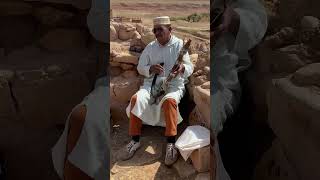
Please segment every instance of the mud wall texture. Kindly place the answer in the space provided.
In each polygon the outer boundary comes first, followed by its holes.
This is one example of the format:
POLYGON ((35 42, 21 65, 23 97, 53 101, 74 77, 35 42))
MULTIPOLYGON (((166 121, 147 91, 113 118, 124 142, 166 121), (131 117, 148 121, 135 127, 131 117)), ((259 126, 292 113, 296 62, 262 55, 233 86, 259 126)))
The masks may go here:
POLYGON ((320 68, 320 46, 319 42, 320 36, 320 20, 318 19, 320 15, 318 10, 320 6, 319 2, 311 0, 305 1, 285 0, 281 0, 278 10, 276 14, 279 20, 277 24, 273 24, 275 15, 270 15, 269 31, 265 39, 253 52, 254 63, 252 68, 248 71, 245 78, 248 83, 249 89, 252 94, 254 106, 254 119, 262 123, 267 123, 272 130, 276 137, 271 147, 262 157, 258 164, 255 179, 307 179, 314 180, 320 178, 320 174, 317 170, 317 163, 320 159, 320 147, 318 142, 319 134, 320 92, 319 76, 320 68))
POLYGON ((74 0, 70 1, 58 0, 21 0, 11 1, 0 1, 0 128, 0 152, 8 163, 8 179, 58 179, 53 170, 50 151, 60 134, 68 115, 74 106, 81 102, 84 97, 91 91, 97 76, 106 68, 101 66, 103 51, 103 46, 91 36, 87 27, 87 17, 91 4, 91 0, 74 0))

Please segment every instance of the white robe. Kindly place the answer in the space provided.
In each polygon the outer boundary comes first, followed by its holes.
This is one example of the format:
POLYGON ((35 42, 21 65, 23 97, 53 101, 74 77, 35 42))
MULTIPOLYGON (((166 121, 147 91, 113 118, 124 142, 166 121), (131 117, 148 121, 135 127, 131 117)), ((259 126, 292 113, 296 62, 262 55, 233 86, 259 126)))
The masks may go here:
MULTIPOLYGON (((179 103, 185 92, 185 84, 188 83, 188 77, 192 74, 193 70, 193 65, 190 61, 190 58, 188 53, 183 56, 183 63, 185 67, 184 74, 179 75, 170 82, 168 86, 168 92, 161 100, 159 104, 155 104, 151 105, 153 97, 152 99, 150 94, 152 82, 154 75, 149 73, 150 66, 156 64, 164 63, 164 73, 158 76, 156 83, 159 83, 161 79, 163 79, 168 76, 170 71, 176 62, 180 51, 183 46, 183 41, 171 34, 171 39, 167 44, 163 46, 159 44, 156 40, 147 45, 141 55, 139 59, 139 63, 137 69, 140 74, 145 76, 144 83, 140 88, 140 90, 136 93, 137 97, 137 101, 131 112, 136 116, 142 120, 144 124, 155 126, 165 126, 165 122, 163 113, 161 109, 162 104, 166 99, 171 98, 175 99, 176 102, 179 103)), ((131 101, 126 110, 127 116, 130 117, 130 113, 131 101)), ((183 120, 180 114, 178 108, 178 124, 183 120)))
MULTIPOLYGON (((263 6, 259 2, 258 0, 233 0, 231 7, 240 15, 240 26, 236 38, 230 34, 226 34, 219 38, 211 50, 211 60, 212 66, 211 79, 212 83, 211 96, 212 108, 211 127, 216 135, 223 130, 223 125, 229 116, 233 114, 235 109, 238 105, 240 100, 241 90, 238 78, 238 72, 247 69, 251 63, 248 53, 248 51, 260 42, 266 32, 267 26, 267 15, 263 6)), ((215 135, 216 142, 215 147, 215 151, 217 159, 217 165, 216 180, 229 180, 230 178, 223 165, 220 155, 218 142, 215 135)), ((220 0, 216 0, 215 3, 221 3, 220 0)))
MULTIPOLYGON (((87 96, 83 100, 76 108, 79 106, 86 105, 86 113, 85 122, 78 141, 72 152, 71 152, 67 158, 70 162, 80 169, 92 178, 96 180, 104 180, 108 179, 110 166, 109 159, 109 145, 110 129, 109 122, 110 112, 108 108, 109 90, 109 83, 106 76, 98 79, 95 84, 95 89, 87 96)), ((108 18, 108 1, 92 0, 91 8, 87 17, 87 22, 91 35, 100 42, 109 43, 109 35, 107 32, 109 31, 108 18)), ((61 136, 58 141, 52 149, 52 159, 55 170, 61 179, 63 179, 64 162, 66 154, 67 137, 69 126, 69 118, 72 112, 71 112, 66 122, 65 128, 61 136)))
MULTIPOLYGON (((79 106, 86 105, 86 113, 85 122, 78 141, 76 145, 67 158, 69 161, 88 175, 96 180, 105 180, 105 178, 108 174, 109 161, 108 160, 109 148, 107 140, 110 132, 109 125, 107 124, 109 116, 109 110, 107 109, 109 90, 106 76, 96 81, 95 89, 87 96, 83 100, 76 108, 79 106)), ((71 112, 66 122, 66 125, 63 133, 55 145, 52 150, 52 158, 55 169, 61 179, 63 179, 64 161, 66 154, 67 137, 69 128, 69 118, 72 113, 71 112)))

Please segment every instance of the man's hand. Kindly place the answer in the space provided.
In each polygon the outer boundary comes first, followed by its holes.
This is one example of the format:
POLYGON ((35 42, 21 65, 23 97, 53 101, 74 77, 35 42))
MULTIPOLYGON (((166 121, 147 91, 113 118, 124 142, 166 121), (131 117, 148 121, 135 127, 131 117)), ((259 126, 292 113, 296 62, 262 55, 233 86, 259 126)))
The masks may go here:
POLYGON ((151 65, 150 70, 149 68, 150 74, 152 73, 159 74, 163 73, 164 69, 160 64, 154 64, 156 65, 151 65))
POLYGON ((177 64, 173 66, 173 71, 172 72, 174 75, 175 78, 178 74, 183 74, 185 70, 185 66, 182 64, 177 64))

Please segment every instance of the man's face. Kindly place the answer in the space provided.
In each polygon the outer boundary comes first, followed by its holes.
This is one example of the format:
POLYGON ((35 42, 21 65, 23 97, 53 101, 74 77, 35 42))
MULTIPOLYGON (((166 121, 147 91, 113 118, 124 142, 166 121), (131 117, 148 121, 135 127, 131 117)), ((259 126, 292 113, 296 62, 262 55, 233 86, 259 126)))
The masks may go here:
POLYGON ((160 44, 164 45, 166 43, 170 40, 171 27, 170 26, 162 25, 155 25, 153 31, 153 32, 155 35, 155 36, 160 44))

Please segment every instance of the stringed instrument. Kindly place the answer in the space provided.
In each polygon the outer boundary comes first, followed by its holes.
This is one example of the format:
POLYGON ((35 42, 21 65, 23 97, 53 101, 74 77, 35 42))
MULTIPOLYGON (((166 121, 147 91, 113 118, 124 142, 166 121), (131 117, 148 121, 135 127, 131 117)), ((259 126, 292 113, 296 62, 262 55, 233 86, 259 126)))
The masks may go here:
POLYGON ((179 54, 175 64, 171 70, 168 76, 164 79, 158 84, 154 83, 156 82, 157 75, 155 75, 151 86, 151 95, 154 100, 152 104, 156 103, 158 104, 159 102, 166 93, 166 90, 167 92, 169 82, 176 76, 174 72, 176 71, 176 68, 180 66, 183 62, 183 57, 188 51, 190 47, 191 41, 191 39, 189 39, 183 46, 179 52, 179 54))

